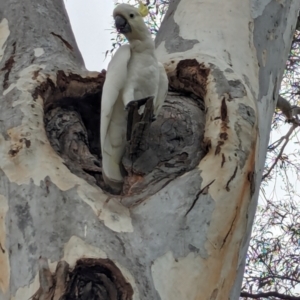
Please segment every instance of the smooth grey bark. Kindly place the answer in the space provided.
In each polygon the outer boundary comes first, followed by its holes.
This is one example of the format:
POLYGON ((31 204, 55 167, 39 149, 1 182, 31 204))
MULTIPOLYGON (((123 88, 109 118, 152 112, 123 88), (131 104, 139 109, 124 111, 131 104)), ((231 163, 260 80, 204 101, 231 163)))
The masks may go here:
MULTIPOLYGON (((170 87, 174 90, 169 95, 159 119, 150 126, 148 145, 140 160, 134 161, 136 173, 127 178, 127 185, 122 196, 113 196, 105 191, 101 177, 101 158, 98 153, 97 127, 100 98, 105 73, 95 74, 85 71, 82 58, 76 45, 62 1, 6 1, 0 3, 0 41, 3 36, 4 55, 0 61, 0 154, 1 179, 0 184, 0 216, 5 222, 0 224, 1 251, 0 299, 26 299, 34 295, 35 299, 59 297, 65 293, 70 297, 74 291, 66 282, 67 277, 79 290, 78 298, 85 297, 95 290, 105 299, 120 297, 124 299, 220 299, 231 292, 231 299, 237 299, 242 278, 243 266, 252 224, 273 110, 296 18, 292 20, 291 6, 274 1, 262 8, 257 1, 253 1, 254 26, 253 39, 260 65, 258 91, 252 85, 254 78, 247 78, 247 70, 242 70, 245 76, 239 80, 227 78, 236 71, 234 64, 223 70, 215 63, 208 64, 197 57, 198 53, 183 55, 199 44, 198 37, 190 39, 181 36, 183 25, 173 17, 183 1, 173 1, 157 39, 157 46, 164 42, 169 55, 175 54, 176 72, 169 71, 170 87), (218 116, 214 121, 229 125, 228 118, 236 119, 229 105, 238 101, 237 112, 245 122, 245 127, 256 132, 257 123, 262 142, 257 155, 255 169, 246 169, 245 190, 251 201, 240 205, 243 209, 228 221, 227 215, 218 210, 218 200, 212 192, 218 186, 215 178, 207 181, 206 174, 224 171, 232 158, 224 152, 222 167, 217 163, 222 156, 222 147, 231 136, 223 131, 220 136, 223 143, 214 148, 214 141, 202 136, 207 133, 210 113, 209 96, 214 102, 214 94, 222 99, 224 93, 231 97, 219 101, 218 116), (198 170, 204 155, 216 162, 206 172, 198 170), (247 95, 257 100, 257 110, 240 100, 247 95), (211 230, 215 228, 214 214, 220 212, 216 240, 211 230), (236 243, 232 239, 232 232, 238 231, 239 224, 247 228, 239 234, 236 243), (266 50, 271 53, 275 46, 276 50, 265 62, 261 54, 266 50), (238 270, 229 270, 226 261, 233 259, 238 270), (278 37, 271 42, 263 37, 271 31, 278 37), (269 98, 270 82, 275 83, 274 98, 269 98), (85 279, 81 266, 93 275, 92 279, 85 279), (211 77, 217 82, 217 93, 211 86, 211 77), (227 259, 231 252, 238 253, 239 257, 227 259), (155 153, 156 164, 148 166, 155 153), (210 158, 209 154, 213 148, 215 157, 210 158), (213 256, 209 244, 216 250, 213 256), (289 38, 283 41, 282 37, 290 34, 289 38), (248 226, 242 225, 248 217, 248 226), (54 265, 59 262, 57 272, 54 265)), ((234 199, 234 175, 242 171, 255 146, 246 153, 241 147, 238 152, 238 166, 228 170, 229 178, 224 177, 221 187, 225 196, 234 199)), ((191 11, 192 5, 186 4, 187 11, 191 11)), ((216 30, 223 27, 216 21, 216 30)))

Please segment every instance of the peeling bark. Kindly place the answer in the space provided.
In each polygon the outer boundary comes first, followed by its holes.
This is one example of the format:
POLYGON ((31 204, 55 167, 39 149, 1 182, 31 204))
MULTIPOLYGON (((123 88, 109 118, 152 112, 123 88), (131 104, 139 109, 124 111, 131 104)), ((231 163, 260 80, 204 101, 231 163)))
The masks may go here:
POLYGON ((15 62, 14 57, 15 52, 16 48, 16 43, 13 44, 13 49, 12 54, 5 63, 3 69, 2 67, 1 71, 5 71, 3 83, 3 89, 6 89, 8 86, 9 76, 12 68, 15 62))
POLYGON ((100 101, 102 89, 105 77, 105 72, 94 78, 83 78, 77 75, 71 74, 68 76, 59 70, 56 85, 50 80, 35 89, 34 96, 35 98, 39 96, 46 100, 44 101, 45 113, 45 128, 50 142, 55 151, 64 159, 66 165, 73 173, 94 185, 98 184, 99 186, 104 187, 104 183, 102 178, 100 150, 100 101))
POLYGON ((117 266, 110 259, 81 259, 77 261, 75 268, 71 271, 69 268, 69 264, 64 261, 58 262, 54 275, 51 272, 47 260, 43 258, 39 258, 39 278, 40 286, 37 292, 32 297, 33 300, 47 299, 52 300, 66 299, 64 300, 89 299, 118 300, 119 299, 128 300, 132 299, 133 291, 132 287, 126 280, 117 266))

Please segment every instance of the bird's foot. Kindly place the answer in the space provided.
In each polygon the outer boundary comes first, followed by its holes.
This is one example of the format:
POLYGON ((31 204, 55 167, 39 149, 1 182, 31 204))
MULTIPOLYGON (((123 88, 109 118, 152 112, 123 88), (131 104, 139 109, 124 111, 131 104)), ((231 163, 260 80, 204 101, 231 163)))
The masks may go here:
POLYGON ((153 99, 155 98, 152 96, 149 97, 143 98, 142 99, 134 100, 130 101, 125 107, 125 110, 129 110, 132 107, 134 107, 138 109, 142 106, 146 104, 148 100, 152 98, 153 99))

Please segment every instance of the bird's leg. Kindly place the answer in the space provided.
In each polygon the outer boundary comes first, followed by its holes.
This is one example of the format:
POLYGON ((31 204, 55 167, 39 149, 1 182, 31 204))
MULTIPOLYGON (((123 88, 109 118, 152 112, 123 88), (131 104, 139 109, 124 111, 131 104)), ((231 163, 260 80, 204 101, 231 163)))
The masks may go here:
MULTIPOLYGON (((149 100, 152 104, 153 102, 154 97, 149 97, 141 99, 131 101, 126 105, 125 109, 128 110, 127 129, 127 141, 131 140, 131 138, 135 124, 136 124, 141 121, 145 112, 141 115, 138 112, 141 106, 142 106, 148 103, 149 100)), ((152 114, 151 121, 152 122, 153 120, 153 116, 152 114)))
POLYGON ((153 97, 148 97, 144 102, 145 108, 143 114, 141 115, 138 114, 138 103, 132 103, 128 108, 127 138, 127 143, 125 153, 122 159, 122 163, 128 174, 133 174, 133 167, 134 163, 149 147, 148 141, 149 131, 152 122, 154 105, 153 107, 153 97))
POLYGON ((125 107, 126 111, 127 110, 131 107, 133 107, 131 106, 137 107, 138 111, 139 110, 141 106, 145 105, 146 103, 149 99, 150 98, 155 98, 153 97, 146 97, 146 98, 135 100, 130 101, 125 107))
MULTIPOLYGON (((151 97, 141 98, 143 99, 134 100, 130 101, 125 107, 126 110, 128 110, 132 107, 138 108, 137 109, 138 112, 140 108, 146 104, 149 99, 154 99, 154 98, 152 95, 151 97)), ((156 120, 156 116, 154 115, 153 115, 151 120, 152 122, 156 120)), ((141 114, 139 111, 140 119, 143 112, 144 114, 144 108, 141 114)))
POLYGON ((150 127, 152 122, 153 114, 153 97, 149 97, 145 104, 145 108, 140 120, 137 123, 133 124, 132 133, 130 143, 130 148, 129 153, 131 158, 133 162, 144 152, 148 149, 148 136, 150 127))
POLYGON ((140 120, 135 120, 140 117, 138 114, 138 110, 137 103, 135 102, 129 102, 130 105, 128 105, 124 108, 127 110, 128 110, 127 124, 127 133, 126 135, 127 141, 130 141, 134 125, 135 124, 140 120))

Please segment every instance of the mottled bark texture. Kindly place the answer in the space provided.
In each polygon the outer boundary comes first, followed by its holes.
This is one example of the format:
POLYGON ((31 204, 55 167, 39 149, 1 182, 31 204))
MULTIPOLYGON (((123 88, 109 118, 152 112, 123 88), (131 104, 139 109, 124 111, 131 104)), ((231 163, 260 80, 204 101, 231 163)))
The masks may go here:
MULTIPOLYGON (((201 98, 189 98, 179 93, 172 93, 167 100, 157 119, 153 122, 153 112, 146 108, 141 118, 137 119, 139 107, 130 107, 128 116, 134 116, 134 124, 129 123, 130 131, 127 149, 123 161, 123 166, 127 173, 122 195, 127 196, 138 195, 138 199, 154 194, 173 179, 196 166, 204 155, 202 142, 204 129, 204 104, 201 98)), ((105 77, 104 71, 95 78, 83 78, 74 74, 67 75, 58 70, 56 84, 49 79, 35 90, 34 96, 43 98, 45 111, 45 127, 50 143, 57 153, 63 158, 66 165, 73 173, 92 184, 97 185, 110 192, 109 187, 105 186, 102 176, 101 167, 100 132, 100 120, 101 92, 105 77)), ((123 203, 135 202, 135 200, 127 201, 123 203)))
MULTIPOLYGON (((111 195, 102 180, 99 134, 101 95, 105 74, 86 71, 76 45, 62 1, 5 0, 0 2, 0 217, 0 299, 121 299, 174 300, 191 299, 238 299, 245 253, 253 219, 272 115, 283 69, 296 21, 296 14, 300 4, 294 1, 250 1, 230 0, 220 4, 219 0, 173 0, 157 39, 158 57, 165 65, 170 80, 170 91, 165 104, 157 119, 151 121, 151 107, 147 108, 142 119, 133 122, 123 164, 128 173, 126 177, 122 195, 111 195)), ((129 113, 136 115, 134 109, 129 113)))
POLYGON ((44 99, 45 123, 45 128, 50 142, 55 151, 64 159, 65 163, 72 172, 92 184, 103 184, 101 177, 100 140, 100 101, 102 88, 105 77, 105 73, 101 73, 98 77, 92 79, 88 78, 83 78, 77 75, 71 74, 67 76, 59 70, 56 85, 49 79, 46 84, 37 88, 35 96, 39 95, 44 99))
POLYGON ((72 270, 69 269, 69 264, 64 261, 58 263, 54 274, 51 274, 47 260, 43 258, 39 258, 39 278, 40 286, 37 292, 33 295, 32 299, 37 300, 41 299, 48 300, 56 300, 63 299, 67 300, 84 299, 92 299, 115 300, 121 299, 126 300, 132 299, 133 289, 123 276, 121 272, 111 260, 107 259, 99 259, 85 258, 78 260, 74 269, 72 270))

